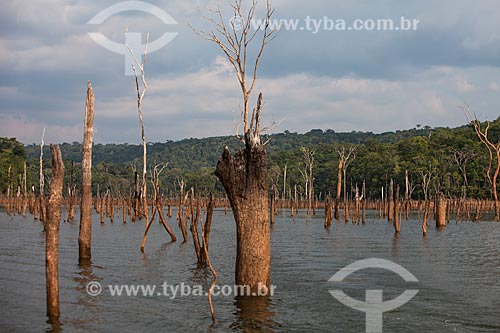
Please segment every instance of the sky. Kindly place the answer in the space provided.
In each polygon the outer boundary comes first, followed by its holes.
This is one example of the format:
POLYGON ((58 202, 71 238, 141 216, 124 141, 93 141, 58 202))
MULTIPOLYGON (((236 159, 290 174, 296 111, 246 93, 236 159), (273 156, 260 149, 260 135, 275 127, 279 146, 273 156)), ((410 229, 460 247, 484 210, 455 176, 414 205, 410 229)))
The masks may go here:
MULTIPOLYGON (((251 105, 255 105, 258 92, 264 93, 263 124, 281 123, 274 131, 308 132, 312 129, 381 132, 413 128, 419 125, 455 127, 468 122, 462 107, 467 103, 481 120, 495 120, 500 113, 500 0, 480 0, 402 1, 398 0, 348 1, 322 0, 273 0, 275 22, 298 22, 296 28, 282 25, 273 41, 267 45, 259 66, 257 83, 251 105), (370 29, 369 23, 390 18, 398 28, 402 22, 419 20, 414 29, 382 30, 370 29), (349 29, 355 22, 366 24, 365 29, 349 29), (331 22, 338 23, 333 30, 331 22)), ((218 2, 197 0, 166 0, 131 3, 113 0, 3 0, 0 16, 0 136, 14 137, 26 144, 39 143, 44 127, 46 131, 45 142, 82 142, 87 81, 91 80, 95 95, 95 124, 94 141, 98 143, 140 143, 141 137, 137 109, 134 77, 127 75, 125 69, 131 69, 130 58, 101 46, 88 33, 97 33, 123 47, 125 30, 145 40, 148 32, 151 47, 164 34, 176 34, 172 41, 147 56, 145 70, 148 88, 142 105, 147 142, 156 142, 234 134, 240 119, 242 96, 234 71, 218 47, 194 33, 190 26, 201 31, 213 31, 213 26, 204 17, 218 2), (105 16, 107 8, 115 5, 130 9, 105 16), (100 13, 104 19, 97 24, 87 24, 100 13), (130 10, 151 7, 157 11, 130 10)), ((228 24, 233 15, 223 0, 224 21, 228 24)), ((264 0, 260 0, 255 19, 263 19, 264 0)))

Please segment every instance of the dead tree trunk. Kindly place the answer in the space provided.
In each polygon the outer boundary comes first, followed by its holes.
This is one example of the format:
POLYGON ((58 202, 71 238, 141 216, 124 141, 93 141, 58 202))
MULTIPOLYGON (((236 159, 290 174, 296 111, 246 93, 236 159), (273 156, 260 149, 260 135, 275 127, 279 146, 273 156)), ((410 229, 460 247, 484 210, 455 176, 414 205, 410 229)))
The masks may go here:
POLYGON ((195 202, 194 188, 191 188, 191 197, 190 201, 191 219, 190 230, 192 235, 195 252, 197 256, 198 264, 201 260, 201 244, 199 238, 198 225, 200 213, 200 200, 199 195, 195 202), (196 206, 196 212, 195 209, 195 204, 196 206))
POLYGON ((392 178, 390 181, 390 182, 388 194, 388 221, 393 221, 394 215, 394 196, 393 198, 394 190, 394 183, 392 178))
POLYGON ((338 172, 337 189, 335 203, 335 209, 334 216, 336 220, 339 220, 339 210, 340 200, 342 188, 342 175, 343 165, 343 161, 340 157, 338 167, 338 172))
POLYGON ((40 186, 39 201, 40 212, 39 219, 41 222, 45 222, 46 216, 46 207, 44 190, 44 186, 45 180, 44 182, 43 165, 43 151, 45 135, 45 127, 42 134, 42 135, 40 147, 39 170, 39 182, 40 186))
POLYGON ((75 213, 76 193, 76 188, 74 178, 74 161, 72 161, 71 168, 71 182, 69 186, 69 192, 68 190, 69 198, 68 219, 68 221, 73 221, 74 219, 75 213))
POLYGON ((9 165, 8 169, 8 173, 7 194, 6 211, 7 215, 11 215, 11 165, 9 165))
POLYGON ((332 220, 332 200, 330 195, 327 195, 325 202, 325 219, 324 226, 326 229, 330 228, 332 220))
POLYGON ((255 145, 249 140, 244 150, 240 150, 233 157, 227 147, 217 165, 216 174, 221 181, 228 195, 235 219, 237 230, 236 285, 248 285, 254 291, 258 291, 258 287, 265 286, 270 287, 270 229, 268 213, 267 168, 266 153, 264 147, 260 145, 255 145))
POLYGON ((262 98, 262 92, 258 98, 257 106, 249 120, 249 99, 255 87, 260 59, 266 46, 273 38, 274 32, 270 26, 271 18, 273 14, 272 1, 267 1, 266 11, 264 23, 260 30, 256 31, 252 27, 252 21, 257 9, 257 2, 250 3, 247 14, 242 10, 242 1, 236 0, 229 2, 235 17, 243 23, 242 27, 236 28, 234 24, 227 25, 220 5, 214 12, 218 17, 214 19, 209 18, 210 22, 214 24, 216 31, 209 33, 198 33, 203 37, 217 44, 235 70, 243 96, 242 120, 244 127, 244 137, 245 150, 240 149, 233 157, 226 146, 216 168, 216 175, 223 184, 231 205, 236 224, 237 236, 236 277, 236 284, 249 286, 252 292, 258 292, 262 289, 270 287, 270 229, 268 207, 267 164, 265 146, 260 140, 260 122, 262 98), (247 61, 249 57, 250 44, 260 39, 251 66, 247 66, 247 61))
POLYGON ((492 142, 488 130, 489 132, 490 127, 490 123, 488 121, 486 128, 482 129, 481 122, 476 118, 470 121, 471 122, 480 141, 485 145, 488 150, 489 154, 489 165, 486 174, 487 178, 489 182, 492 187, 492 191, 494 200, 494 217, 495 221, 500 221, 500 203, 497 188, 497 181, 500 174, 500 140, 496 143, 492 142), (494 169, 493 164, 496 160, 496 166, 494 169))
POLYGON ((426 236, 427 232, 427 227, 430 211, 430 202, 429 200, 425 200, 425 205, 424 209, 423 222, 422 226, 423 236, 426 236))
MULTIPOLYGON (((401 230, 401 224, 399 212, 400 205, 399 202, 399 185, 397 185, 396 190, 393 194, 393 219, 394 219, 393 223, 395 231, 395 234, 399 234, 401 230)), ((392 181, 391 179, 391 188, 393 191, 392 181)))
POLYGON ((438 228, 442 228, 446 227, 447 223, 446 212, 447 214, 447 202, 442 193, 440 193, 436 199, 436 205, 437 203, 436 212, 436 227, 438 228))
POLYGON ((179 224, 178 224, 181 230, 181 232, 183 236, 183 243, 186 243, 188 239, 186 224, 183 218, 184 214, 184 210, 185 202, 186 204, 188 198, 189 192, 184 195, 183 194, 183 190, 181 190, 181 192, 178 210, 177 214, 178 216, 179 224))
POLYGON ((240 149, 233 157, 227 147, 217 165, 216 175, 223 184, 231 205, 236 224, 237 238, 236 275, 236 285, 249 286, 252 292, 257 292, 264 287, 270 288, 270 266, 271 262, 270 251, 270 229, 268 209, 267 164, 265 147, 260 143, 259 128, 262 94, 260 94, 254 119, 255 123, 245 135, 245 150, 240 149))
POLYGON ((80 211, 80 226, 78 243, 79 241, 79 260, 81 264, 91 259, 92 220, 92 192, 91 188, 92 182, 92 146, 93 136, 94 114, 94 95, 90 80, 88 84, 84 129, 82 167, 82 187, 80 211))
POLYGON ((214 210, 215 204, 215 200, 213 195, 211 192, 207 207, 206 218, 205 223, 202 228, 202 233, 203 241, 201 255, 202 253, 201 260, 201 264, 208 264, 209 262, 208 252, 209 248, 209 243, 211 228, 212 218, 214 210))
POLYGON ((59 146, 50 145, 52 157, 52 178, 50 186, 50 192, 47 207, 47 217, 44 222, 44 226, 46 237, 46 282, 47 304, 47 313, 50 320, 58 318, 60 314, 59 297, 58 272, 58 253, 59 231, 61 216, 61 205, 64 174, 64 166, 59 146))

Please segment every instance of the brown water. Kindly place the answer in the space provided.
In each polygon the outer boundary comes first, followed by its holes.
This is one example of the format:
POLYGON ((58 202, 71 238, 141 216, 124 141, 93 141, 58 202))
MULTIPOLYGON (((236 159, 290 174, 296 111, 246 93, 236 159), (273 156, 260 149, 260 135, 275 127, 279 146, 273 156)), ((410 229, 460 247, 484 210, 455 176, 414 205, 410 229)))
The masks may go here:
MULTIPOLYGON (((397 309, 384 314, 384 332, 500 332, 500 223, 451 222, 445 230, 429 229, 428 237, 422 238, 419 220, 403 221, 401 236, 395 238, 391 224, 370 217, 365 225, 334 223, 329 231, 324 230, 322 215, 308 222, 303 218, 278 217, 272 232, 272 282, 276 287, 275 295, 268 299, 236 299, 232 296, 213 298, 218 322, 212 326, 206 298, 197 296, 177 297, 111 296, 105 286, 117 284, 180 284, 209 286, 211 281, 210 271, 196 268, 193 244, 169 243, 167 234, 158 223, 153 224, 144 255, 139 250, 145 223, 118 223, 101 225, 96 215, 93 228, 93 263, 89 268, 78 267, 78 223, 62 223, 60 237, 60 269, 61 329, 67 332, 208 332, 246 331, 349 332, 365 332, 365 314, 347 307, 331 296, 327 290, 341 287, 348 295, 364 301, 365 289, 384 289, 384 301, 394 298, 407 289, 420 289, 419 293, 408 303, 397 309), (393 273, 378 269, 367 269, 353 274, 340 285, 326 281, 337 271, 356 260, 373 257, 391 260, 403 266, 419 279, 419 283, 410 285, 393 273), (105 289, 97 298, 86 294, 86 284, 97 280, 105 289)), ((45 316, 44 238, 42 225, 31 218, 12 217, 0 212, 0 332, 36 332, 52 330, 45 316)), ((235 252, 235 229, 232 216, 216 210, 214 217, 210 249, 212 261, 219 274, 219 285, 233 284, 235 252)), ((172 220, 170 224, 180 236, 176 221, 172 220)))

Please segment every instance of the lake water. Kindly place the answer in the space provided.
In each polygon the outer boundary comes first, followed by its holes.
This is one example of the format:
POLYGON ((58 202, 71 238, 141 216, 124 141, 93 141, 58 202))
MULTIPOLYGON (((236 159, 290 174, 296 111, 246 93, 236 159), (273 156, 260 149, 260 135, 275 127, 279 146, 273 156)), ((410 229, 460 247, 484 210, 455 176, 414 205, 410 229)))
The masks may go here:
MULTIPOLYGON (((308 222, 301 216, 293 220, 286 216, 278 216, 272 232, 272 284, 276 286, 275 295, 268 299, 236 299, 232 296, 218 296, 213 299, 218 322, 212 325, 206 297, 189 296, 173 298, 162 296, 111 296, 107 285, 160 285, 164 283, 209 286, 212 279, 210 271, 196 268, 196 258, 192 243, 171 242, 159 222, 152 226, 144 254, 139 252, 145 223, 118 223, 101 225, 96 215, 93 227, 93 258, 91 267, 83 268, 78 267, 78 222, 61 224, 59 258, 60 276, 61 328, 67 332, 227 332, 231 331, 302 332, 365 332, 365 313, 348 308, 330 295, 329 290, 338 289, 364 302, 366 289, 383 289, 385 300, 393 299, 408 289, 418 289, 419 293, 406 304, 383 315, 383 332, 500 332, 500 223, 451 222, 444 231, 429 227, 427 238, 421 236, 420 220, 403 221, 401 236, 394 237, 392 225, 369 215, 366 225, 358 225, 333 222, 330 231, 324 230, 322 213, 308 222), (341 283, 327 282, 330 277, 346 265, 365 258, 388 259, 403 266, 418 279, 418 283, 408 283, 394 273, 379 269, 367 269, 354 273, 341 283), (100 296, 92 297, 85 291, 88 282, 98 282, 105 288, 100 296)), ((0 332, 31 332, 50 331, 51 326, 46 323, 44 253, 45 240, 42 225, 31 218, 12 217, 0 212, 0 332)), ((234 284, 235 228, 232 215, 216 209, 212 229, 210 249, 211 260, 219 275, 219 285, 234 284)), ((176 220, 169 220, 178 237, 182 238, 176 220)))

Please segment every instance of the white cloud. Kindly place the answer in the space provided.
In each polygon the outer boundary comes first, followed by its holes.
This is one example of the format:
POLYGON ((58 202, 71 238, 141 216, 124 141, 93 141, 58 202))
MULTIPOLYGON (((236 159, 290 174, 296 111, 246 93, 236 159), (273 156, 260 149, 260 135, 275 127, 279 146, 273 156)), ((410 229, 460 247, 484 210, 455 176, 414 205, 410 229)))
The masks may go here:
MULTIPOLYGON (((275 0, 276 18, 302 18, 306 16, 337 18, 417 17, 421 20, 420 31, 406 35, 395 33, 337 33, 325 32, 315 35, 297 32, 282 32, 265 52, 255 92, 264 91, 266 122, 288 118, 279 130, 308 131, 312 128, 381 131, 412 127, 419 123, 434 126, 453 126, 463 124, 465 119, 457 107, 467 101, 482 115, 491 119, 498 116, 500 77, 498 30, 500 26, 497 15, 500 4, 495 1, 483 1, 479 4, 465 1, 418 2, 382 1, 375 5, 370 2, 350 2, 315 0, 307 2, 275 0)), ((80 140, 86 79, 92 79, 96 96, 96 137, 97 141, 138 142, 134 79, 123 75, 124 57, 105 50, 86 36, 90 28, 85 22, 115 1, 52 0, 34 0, 29 2, 13 0, 5 4, 0 15, 0 67, 4 74, 0 80, 0 95, 3 101, 0 129, 2 135, 18 136, 25 142, 37 142, 44 125, 54 133, 54 140, 67 141, 80 140)), ((190 137, 230 134, 234 132, 234 118, 240 116, 241 92, 231 66, 220 53, 216 46, 198 37, 187 27, 187 23, 207 25, 195 9, 205 6, 205 0, 163 0, 151 2, 173 15, 180 25, 170 28, 180 35, 166 48, 148 57, 146 71, 149 87, 143 106, 148 140, 157 141, 190 137)), ((127 15, 110 18, 94 29, 117 41, 121 40, 125 25, 132 31, 151 31, 152 39, 166 27, 148 15, 127 15)))

